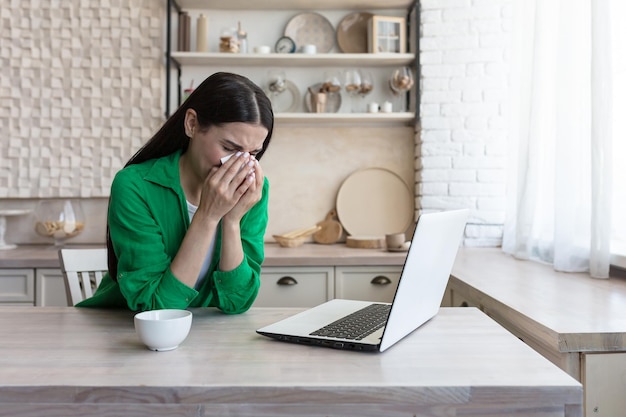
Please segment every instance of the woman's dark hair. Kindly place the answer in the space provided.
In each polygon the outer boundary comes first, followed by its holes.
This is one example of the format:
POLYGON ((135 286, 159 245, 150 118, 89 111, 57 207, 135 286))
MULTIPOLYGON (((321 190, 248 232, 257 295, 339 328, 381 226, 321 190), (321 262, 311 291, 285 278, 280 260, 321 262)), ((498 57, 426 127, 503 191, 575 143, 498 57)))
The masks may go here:
MULTIPOLYGON (((185 134, 184 121, 187 110, 192 109, 196 111, 199 129, 203 131, 207 130, 212 126, 235 122, 258 124, 264 126, 268 131, 260 152, 254 156, 259 161, 269 145, 273 131, 274 118, 271 102, 261 88, 244 76, 225 72, 217 72, 205 79, 167 120, 151 139, 142 146, 130 159, 125 166, 141 163, 148 160, 165 156, 173 153, 179 150, 186 151, 188 147, 190 138, 185 134)), ((111 278, 117 281, 117 257, 114 252, 107 222, 107 231, 106 238, 108 254, 108 267, 111 278)))

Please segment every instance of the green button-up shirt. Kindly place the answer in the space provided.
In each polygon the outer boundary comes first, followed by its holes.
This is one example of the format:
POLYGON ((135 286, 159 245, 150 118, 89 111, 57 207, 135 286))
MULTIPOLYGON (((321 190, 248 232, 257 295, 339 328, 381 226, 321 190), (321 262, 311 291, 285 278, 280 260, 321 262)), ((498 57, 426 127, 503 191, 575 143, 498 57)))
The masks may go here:
POLYGON ((125 307, 135 311, 169 308, 184 309, 190 307, 216 307, 226 313, 240 313, 249 309, 257 295, 260 283, 259 277, 264 255, 263 241, 268 218, 267 212, 269 184, 265 178, 261 200, 241 219, 241 237, 244 255, 242 263, 232 271, 220 271, 218 267, 220 256, 222 235, 220 226, 217 230, 214 251, 210 267, 200 286, 197 290, 184 284, 173 275, 170 264, 178 251, 190 223, 186 199, 180 183, 179 170, 180 151, 164 157, 129 166, 118 172, 114 179, 111 189, 108 213, 108 223, 114 250, 118 258, 118 269, 117 282, 106 274, 93 297, 78 303, 78 307, 125 307))

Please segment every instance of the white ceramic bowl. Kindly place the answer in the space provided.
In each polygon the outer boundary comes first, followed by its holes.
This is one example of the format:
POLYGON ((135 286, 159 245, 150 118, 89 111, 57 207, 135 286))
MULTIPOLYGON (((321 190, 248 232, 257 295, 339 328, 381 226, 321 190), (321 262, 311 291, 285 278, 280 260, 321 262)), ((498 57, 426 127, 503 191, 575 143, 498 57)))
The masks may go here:
POLYGON ((190 330, 192 321, 192 313, 186 310, 170 309, 161 309, 137 313, 134 317, 134 325, 139 338, 150 350, 159 351, 166 351, 176 349, 186 338, 190 330))

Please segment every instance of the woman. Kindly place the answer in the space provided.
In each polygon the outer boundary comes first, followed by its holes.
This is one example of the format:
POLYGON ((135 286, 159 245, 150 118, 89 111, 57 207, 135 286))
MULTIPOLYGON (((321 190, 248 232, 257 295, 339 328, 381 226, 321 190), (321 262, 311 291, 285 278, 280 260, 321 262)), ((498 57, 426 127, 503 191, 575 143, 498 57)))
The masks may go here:
POLYGON ((109 271, 92 297, 76 305, 83 307, 126 307, 136 311, 166 308, 216 307, 226 313, 241 313, 250 308, 258 292, 260 268, 264 258, 263 239, 267 223, 268 183, 258 162, 269 145, 273 129, 273 114, 270 101, 261 89, 247 78, 232 73, 216 73, 206 79, 115 177, 111 189, 108 213, 107 241, 109 271))

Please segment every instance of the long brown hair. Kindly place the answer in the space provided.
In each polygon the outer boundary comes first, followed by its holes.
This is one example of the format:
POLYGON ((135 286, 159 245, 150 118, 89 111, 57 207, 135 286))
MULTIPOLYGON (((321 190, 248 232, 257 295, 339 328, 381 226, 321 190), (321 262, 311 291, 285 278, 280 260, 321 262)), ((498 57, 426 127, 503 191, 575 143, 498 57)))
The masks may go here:
MULTIPOLYGON (((254 156, 259 161, 269 145, 273 131, 274 117, 270 101, 262 89, 246 77, 236 74, 224 72, 217 72, 205 79, 182 104, 167 120, 151 139, 147 142, 130 158, 125 167, 152 159, 169 155, 179 150, 186 151, 189 144, 189 138, 185 135, 184 122, 186 111, 191 108, 196 111, 199 128, 204 130, 214 126, 233 122, 256 123, 265 127, 268 131, 260 152, 254 156)), ((117 265, 118 259, 114 251, 107 222, 106 240, 108 253, 108 270, 112 279, 117 281, 117 265)))

